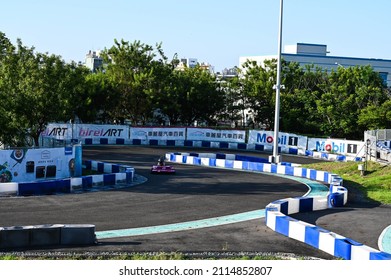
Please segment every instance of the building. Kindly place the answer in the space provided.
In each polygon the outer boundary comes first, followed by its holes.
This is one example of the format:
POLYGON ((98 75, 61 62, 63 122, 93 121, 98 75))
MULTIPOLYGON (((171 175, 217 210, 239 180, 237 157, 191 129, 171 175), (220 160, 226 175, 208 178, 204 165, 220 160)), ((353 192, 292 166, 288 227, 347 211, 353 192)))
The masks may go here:
POLYGON ((86 54, 85 62, 85 66, 95 73, 97 69, 102 67, 103 65, 103 59, 100 55, 99 50, 98 52, 89 50, 89 53, 86 54))
MULTIPOLYGON (((328 71, 335 70, 339 67, 344 67, 365 66, 370 65, 376 73, 377 71, 390 88, 391 84, 391 60, 368 58, 342 57, 338 56, 329 56, 329 51, 327 51, 327 45, 319 44, 298 43, 295 45, 289 45, 284 47, 284 50, 281 55, 284 60, 288 62, 297 62, 301 66, 313 64, 322 68, 328 71)), ((248 60, 257 62, 262 65, 265 60, 278 59, 278 55, 271 55, 267 56, 245 56, 239 58, 239 67, 243 69, 242 65, 248 60)))

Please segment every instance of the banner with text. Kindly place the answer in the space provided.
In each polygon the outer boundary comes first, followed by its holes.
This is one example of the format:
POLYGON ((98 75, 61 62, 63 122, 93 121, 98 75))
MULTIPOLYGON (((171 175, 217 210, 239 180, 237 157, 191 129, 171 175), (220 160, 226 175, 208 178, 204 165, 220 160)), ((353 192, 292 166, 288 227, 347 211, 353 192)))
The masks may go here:
POLYGON ((70 124, 68 123, 64 124, 50 123, 45 130, 41 134, 41 136, 46 137, 53 138, 61 140, 92 138, 129 138, 129 127, 124 125, 107 125, 85 124, 70 124))
POLYGON ((196 140, 216 142, 227 142, 244 143, 245 141, 246 132, 241 130, 219 130, 204 128, 187 128, 187 140, 196 140))
MULTIPOLYGON (((305 150, 307 146, 307 137, 289 133, 279 132, 278 135, 278 146, 296 147, 305 150)), ((273 145, 274 141, 274 131, 266 131, 250 130, 249 135, 248 144, 254 144, 273 145)))
POLYGON ((365 142, 361 141, 357 141, 342 139, 338 139, 312 138, 308 138, 308 150, 314 151, 331 153, 356 156, 360 156, 360 157, 365 155, 365 142))
POLYGON ((182 127, 131 127, 130 130, 130 139, 152 140, 185 140, 186 128, 182 127))

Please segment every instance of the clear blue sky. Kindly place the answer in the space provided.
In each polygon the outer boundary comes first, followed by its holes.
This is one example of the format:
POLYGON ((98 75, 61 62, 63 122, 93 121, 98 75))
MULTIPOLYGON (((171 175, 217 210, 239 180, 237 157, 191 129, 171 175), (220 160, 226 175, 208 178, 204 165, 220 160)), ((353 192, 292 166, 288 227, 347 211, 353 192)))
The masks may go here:
MULTIPOLYGON (((279 0, 117 0, 19 0, 5 1, 1 5, 0 29, 14 44, 19 37, 25 46, 33 46, 39 51, 62 56, 64 60, 84 61, 85 55, 89 50, 101 50, 112 46, 115 38, 130 41, 139 40, 144 43, 152 45, 161 41, 165 53, 171 58, 176 52, 180 58, 197 58, 199 62, 208 62, 215 66, 216 71, 238 65, 239 56, 277 54, 278 46, 279 0)), ((391 37, 389 32, 391 25, 391 0, 284 0, 283 45, 302 43, 327 44, 330 55, 339 56, 391 59, 391 37)))

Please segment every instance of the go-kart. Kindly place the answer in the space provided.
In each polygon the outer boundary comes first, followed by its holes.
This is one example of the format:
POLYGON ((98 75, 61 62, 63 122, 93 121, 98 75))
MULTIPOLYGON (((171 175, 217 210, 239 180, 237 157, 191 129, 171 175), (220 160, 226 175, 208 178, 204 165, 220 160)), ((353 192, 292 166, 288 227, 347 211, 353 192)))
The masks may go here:
POLYGON ((166 165, 165 164, 165 159, 163 155, 162 157, 160 157, 157 163, 157 165, 153 165, 151 169, 151 173, 154 174, 175 174, 176 171, 175 170, 172 166, 166 165))
POLYGON ((172 166, 164 165, 153 165, 151 169, 151 173, 154 174, 175 174, 176 172, 176 171, 172 166))

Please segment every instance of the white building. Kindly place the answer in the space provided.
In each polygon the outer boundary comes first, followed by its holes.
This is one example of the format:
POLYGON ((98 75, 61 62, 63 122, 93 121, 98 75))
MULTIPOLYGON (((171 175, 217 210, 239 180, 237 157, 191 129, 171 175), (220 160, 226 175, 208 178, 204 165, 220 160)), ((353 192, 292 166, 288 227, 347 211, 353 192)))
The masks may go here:
POLYGON ((91 70, 92 72, 96 72, 97 69, 103 66, 103 59, 100 55, 99 50, 98 52, 89 50, 89 53, 86 54, 85 62, 85 66, 91 70))
MULTIPOLYGON (((344 67, 365 66, 370 65, 375 71, 379 73, 388 86, 391 86, 391 60, 368 58, 342 57, 338 56, 328 56, 327 45, 319 44, 298 43, 295 45, 291 45, 285 46, 281 58, 288 62, 297 62, 302 66, 310 64, 313 64, 329 71, 332 69, 336 70, 339 67, 344 67)), ((278 55, 270 55, 268 56, 245 56, 239 58, 239 68, 243 69, 242 64, 249 60, 254 61, 262 65, 265 60, 278 59, 278 55)))

